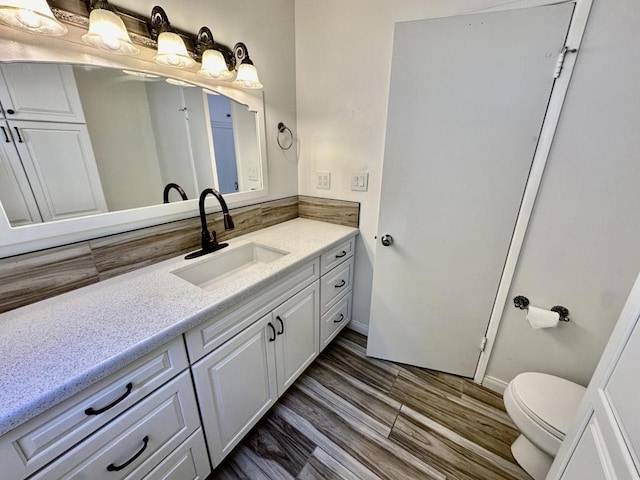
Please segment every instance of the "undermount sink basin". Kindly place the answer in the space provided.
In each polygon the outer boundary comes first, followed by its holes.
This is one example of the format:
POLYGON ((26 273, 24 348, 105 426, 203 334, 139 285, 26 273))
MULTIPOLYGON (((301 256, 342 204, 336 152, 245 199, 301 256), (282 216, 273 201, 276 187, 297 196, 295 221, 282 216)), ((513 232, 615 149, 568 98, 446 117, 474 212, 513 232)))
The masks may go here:
POLYGON ((255 269, 257 265, 270 263, 288 254, 288 252, 252 242, 238 247, 230 247, 213 253, 193 265, 187 266, 171 272, 171 273, 205 290, 212 290, 226 281, 230 281, 234 277, 247 273, 251 269, 255 269))

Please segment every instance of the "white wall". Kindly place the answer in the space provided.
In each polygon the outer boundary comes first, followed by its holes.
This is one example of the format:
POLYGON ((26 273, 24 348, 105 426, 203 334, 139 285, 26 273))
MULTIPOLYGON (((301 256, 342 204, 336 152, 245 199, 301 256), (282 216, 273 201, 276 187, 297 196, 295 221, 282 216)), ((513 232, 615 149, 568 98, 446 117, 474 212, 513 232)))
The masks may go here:
POLYGON ((523 313, 512 307, 506 309, 487 375, 508 380, 524 369, 554 373, 584 384, 588 382, 640 268, 640 196, 639 192, 640 110, 640 43, 637 38, 640 21, 640 4, 634 0, 595 0, 541 188, 509 298, 519 294, 528 295, 531 301, 548 308, 556 304, 564 305, 571 310, 571 322, 554 331, 533 331, 525 327, 523 313))
MULTIPOLYGON (((508 382, 518 371, 537 370, 559 373, 583 383, 591 374, 640 266, 640 222, 636 222, 639 196, 632 185, 640 172, 640 163, 632 158, 640 148, 640 136, 635 134, 640 114, 638 43, 635 39, 639 7, 630 0, 615 2, 596 1, 561 122, 514 282, 515 290, 543 306, 562 304, 571 309, 573 322, 554 332, 534 332, 525 325, 522 313, 508 307, 487 374, 508 382)), ((298 135, 300 139, 299 189, 301 194, 361 201, 361 233, 357 247, 354 319, 365 325, 368 321, 379 200, 394 22, 467 13, 510 2, 471 0, 452 2, 445 0, 400 0, 393 2, 382 0, 296 0, 296 38, 298 135), (370 175, 369 192, 363 193, 349 190, 349 173, 368 170, 370 175), (316 190, 313 173, 319 170, 332 172, 332 190, 316 190)))
POLYGON ((86 120, 105 198, 110 211, 153 205, 162 201, 162 190, 164 185, 160 176, 156 146, 144 82, 135 81, 121 82, 123 74, 117 70, 103 69, 86 69, 76 66, 74 73, 86 120))
POLYGON ((232 48, 236 42, 242 41, 246 44, 251 58, 258 70, 261 82, 264 86, 267 139, 267 152, 269 163, 269 195, 262 200, 281 198, 297 194, 298 169, 294 151, 283 153, 276 144, 277 123, 281 121, 289 125, 296 125, 296 104, 294 22, 294 0, 270 0, 266 1, 236 0, 232 2, 221 0, 196 0, 187 2, 179 0, 164 0, 161 4, 154 0, 113 0, 113 5, 149 15, 154 5, 161 5, 166 12, 172 26, 196 34, 204 24, 211 29, 215 40, 232 48))

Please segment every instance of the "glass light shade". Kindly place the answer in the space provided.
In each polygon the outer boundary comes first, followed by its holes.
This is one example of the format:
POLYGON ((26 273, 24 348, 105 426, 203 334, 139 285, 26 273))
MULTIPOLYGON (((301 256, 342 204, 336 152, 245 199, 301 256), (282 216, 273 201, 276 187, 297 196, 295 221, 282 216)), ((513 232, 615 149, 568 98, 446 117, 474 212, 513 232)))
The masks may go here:
POLYGON ((60 36, 66 34, 68 30, 65 26, 58 22, 54 16, 46 0, 0 0, 0 22, 6 25, 26 31, 52 36, 60 36))
POLYGON ((259 82, 257 71, 254 65, 246 63, 243 63, 238 66, 236 79, 233 83, 237 86, 250 89, 260 89, 264 86, 259 82))
POLYGON ((163 32, 159 34, 157 42, 158 46, 158 52, 154 59, 157 64, 180 68, 188 68, 192 66, 196 63, 189 55, 183 40, 180 36, 172 32, 163 32))
POLYGON ((137 54, 140 50, 133 45, 131 41, 125 26, 121 18, 115 13, 111 11, 103 9, 95 9, 91 11, 89 19, 89 29, 88 33, 82 36, 82 40, 86 43, 96 48, 119 54, 137 54))
POLYGON ((233 72, 229 71, 224 57, 220 51, 213 49, 208 49, 203 53, 202 60, 202 67, 197 73, 206 77, 221 80, 230 80, 233 76, 233 72))

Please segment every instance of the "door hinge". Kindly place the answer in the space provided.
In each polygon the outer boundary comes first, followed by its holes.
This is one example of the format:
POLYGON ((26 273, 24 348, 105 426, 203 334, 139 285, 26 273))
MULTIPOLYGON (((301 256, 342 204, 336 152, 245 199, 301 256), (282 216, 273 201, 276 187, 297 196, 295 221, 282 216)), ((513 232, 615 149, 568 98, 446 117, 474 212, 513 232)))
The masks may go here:
POLYGON ((483 353, 485 351, 488 340, 487 336, 483 337, 482 342, 481 340, 480 351, 483 353))
POLYGON ((558 57, 554 73, 554 79, 558 79, 561 74, 566 54, 569 53, 574 53, 578 50, 576 49, 570 49, 569 47, 565 46, 561 51, 558 57))

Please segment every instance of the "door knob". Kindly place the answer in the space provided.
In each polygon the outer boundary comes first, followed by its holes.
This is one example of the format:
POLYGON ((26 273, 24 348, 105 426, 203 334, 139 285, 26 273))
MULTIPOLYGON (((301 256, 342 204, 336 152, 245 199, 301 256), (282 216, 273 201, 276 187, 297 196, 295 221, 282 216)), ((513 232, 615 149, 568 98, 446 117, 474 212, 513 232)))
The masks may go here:
POLYGON ((387 234, 386 234, 381 237, 381 242, 383 246, 387 247, 392 245, 393 243, 393 238, 391 235, 387 234))

